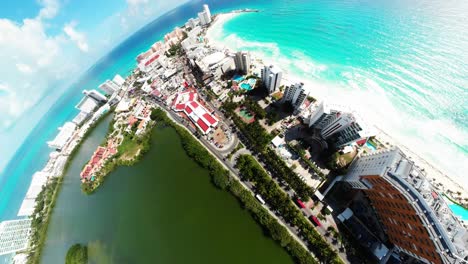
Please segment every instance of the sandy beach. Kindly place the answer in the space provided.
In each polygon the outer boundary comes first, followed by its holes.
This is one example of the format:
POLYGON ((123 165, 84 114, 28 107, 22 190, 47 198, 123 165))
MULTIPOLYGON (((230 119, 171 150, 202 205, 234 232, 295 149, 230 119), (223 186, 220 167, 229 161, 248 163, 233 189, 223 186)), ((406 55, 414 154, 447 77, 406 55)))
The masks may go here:
MULTIPOLYGON (((465 199, 468 199, 468 190, 461 185, 455 178, 448 175, 432 163, 427 161, 414 151, 402 144, 388 133, 372 124, 378 132, 376 139, 382 143, 389 147, 394 146, 398 146, 407 156, 411 158, 418 167, 426 173, 426 178, 431 182, 435 189, 450 196, 460 202, 466 202, 465 199)), ((219 47, 225 49, 229 48, 219 39, 222 39, 223 25, 228 21, 243 13, 225 13, 218 14, 210 27, 207 31, 205 36, 210 45, 219 47)), ((286 70, 288 69, 283 69, 283 84, 287 84, 299 81, 304 83, 311 88, 311 95, 320 100, 330 101, 331 97, 324 88, 324 84, 319 83, 313 80, 301 78, 286 70)), ((259 66, 269 63, 262 58, 260 60, 260 55, 255 53, 251 53, 253 60, 259 66)), ((355 110, 364 117, 370 116, 361 110, 355 110)), ((371 121, 366 118, 367 123, 371 121)), ((254 72, 259 71, 258 67, 254 72)))

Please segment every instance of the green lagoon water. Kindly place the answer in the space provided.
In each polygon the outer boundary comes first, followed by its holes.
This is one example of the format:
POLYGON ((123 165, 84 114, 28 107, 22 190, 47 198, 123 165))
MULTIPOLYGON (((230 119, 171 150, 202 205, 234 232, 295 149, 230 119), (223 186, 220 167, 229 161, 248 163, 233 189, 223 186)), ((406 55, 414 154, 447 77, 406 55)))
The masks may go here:
POLYGON ((83 145, 65 177, 63 186, 52 217, 41 263, 62 263, 69 247, 75 243, 90 243, 90 253, 91 263, 293 263, 287 253, 272 240, 265 236, 262 229, 229 193, 216 189, 209 180, 208 172, 200 167, 187 156, 182 148, 177 133, 171 128, 156 128, 153 133, 151 149, 139 163, 132 167, 121 167, 109 175, 104 185, 94 195, 86 196, 80 191, 79 172, 96 147, 103 140, 109 119, 100 124, 90 137, 83 145))

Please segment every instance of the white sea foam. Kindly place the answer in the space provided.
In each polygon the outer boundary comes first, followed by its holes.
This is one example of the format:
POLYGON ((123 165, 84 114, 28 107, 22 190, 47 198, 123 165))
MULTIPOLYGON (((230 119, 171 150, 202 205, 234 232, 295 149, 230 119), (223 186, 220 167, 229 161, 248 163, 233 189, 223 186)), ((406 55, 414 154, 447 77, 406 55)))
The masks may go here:
MULTIPOLYGON (((300 51, 293 51, 286 55, 276 43, 257 42, 244 39, 233 33, 225 36, 223 30, 224 23, 236 15, 221 16, 221 18, 208 32, 207 37, 211 43, 234 50, 249 50, 255 57, 262 58, 266 64, 273 63, 281 67, 287 76, 293 79, 302 81, 311 88, 312 95, 339 104, 349 105, 356 110, 370 122, 389 134, 398 142, 418 155, 423 157, 436 167, 441 169, 452 178, 455 183, 459 183, 468 190, 468 178, 463 177, 463 172, 468 170, 467 157, 456 145, 468 146, 467 135, 450 120, 446 119, 431 119, 420 114, 418 115, 408 109, 399 109, 397 100, 401 100, 390 90, 395 89, 400 90, 398 82, 415 87, 418 94, 414 91, 403 90, 405 100, 424 106, 428 103, 421 100, 421 96, 427 95, 423 88, 417 86, 412 82, 392 73, 387 73, 395 77, 396 84, 388 80, 376 79, 377 74, 350 67, 338 75, 342 79, 334 82, 332 78, 325 78, 333 66, 321 65, 300 51), (387 90, 383 87, 393 87, 387 90)), ((423 79, 414 72, 408 72, 416 80, 423 79)), ((428 80, 424 79, 423 83, 427 84, 428 80)))

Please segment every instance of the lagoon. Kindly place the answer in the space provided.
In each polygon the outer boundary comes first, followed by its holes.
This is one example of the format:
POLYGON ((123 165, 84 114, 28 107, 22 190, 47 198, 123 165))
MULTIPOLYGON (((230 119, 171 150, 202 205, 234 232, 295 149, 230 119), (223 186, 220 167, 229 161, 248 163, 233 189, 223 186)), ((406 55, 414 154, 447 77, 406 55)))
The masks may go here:
POLYGON ((106 181, 94 195, 86 196, 80 191, 79 172, 95 148, 104 138, 109 120, 100 124, 82 146, 65 177, 61 192, 52 216, 42 258, 42 263, 63 263, 68 248, 75 243, 90 243, 90 263, 292 263, 291 259, 283 249, 265 235, 261 228, 229 193, 218 190, 211 182, 207 171, 201 168, 187 156, 182 148, 177 133, 171 128, 157 127, 153 132, 151 150, 134 167, 120 167, 108 175, 106 181))

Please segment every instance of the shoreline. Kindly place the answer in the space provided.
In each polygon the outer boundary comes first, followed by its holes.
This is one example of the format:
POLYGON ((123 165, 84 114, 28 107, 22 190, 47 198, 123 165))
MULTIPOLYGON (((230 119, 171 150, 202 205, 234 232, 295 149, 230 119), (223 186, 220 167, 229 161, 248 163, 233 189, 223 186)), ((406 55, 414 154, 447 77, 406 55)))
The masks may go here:
MULTIPOLYGON (((57 198, 61 190, 63 179, 68 170, 71 163, 84 142, 92 132, 111 112, 108 112, 95 120, 91 120, 82 126, 83 131, 79 130, 76 135, 81 135, 69 143, 72 147, 71 149, 67 149, 69 153, 63 169, 58 176, 52 176, 47 184, 43 186, 42 192, 52 191, 52 198, 47 206, 47 210, 45 214, 41 216, 41 226, 37 227, 32 226, 31 231, 34 235, 37 231, 37 244, 30 240, 27 253, 34 249, 31 256, 28 253, 27 263, 39 263, 50 221, 50 217, 53 212, 57 198), (56 186, 51 190, 47 188, 52 184, 56 186)), ((46 166, 47 167, 50 161, 49 161, 46 166)), ((36 211, 36 206, 34 210, 36 211)))
MULTIPOLYGON (((438 168, 430 162, 420 156, 422 156, 403 144, 381 128, 373 125, 378 132, 376 138, 383 143, 389 142, 391 146, 397 146, 414 161, 416 165, 424 170, 427 178, 435 188, 444 193, 451 196, 455 200, 462 202, 466 199, 468 199, 468 188, 464 187, 458 183, 456 179, 443 172, 442 169, 438 168), (454 195, 460 192, 461 196, 454 197, 454 195)), ((229 12, 218 14, 206 32, 205 37, 210 45, 222 48, 224 50, 229 48, 217 39, 222 33, 223 27, 226 22, 244 13, 229 12)), ((310 87, 311 87, 311 92, 315 98, 322 100, 328 97, 322 93, 324 84, 321 84, 317 81, 302 78, 290 72, 285 72, 282 77, 286 81, 285 84, 294 82, 296 80, 300 80, 310 87)), ((263 59, 259 59, 257 54, 251 51, 252 59, 258 61, 262 64, 266 64, 263 59)), ((365 117, 367 117, 366 113, 358 113, 365 117)))
MULTIPOLYGON (((398 147, 404 151, 406 155, 410 156, 416 165, 424 169, 428 176, 426 176, 430 181, 434 187, 439 186, 441 191, 448 195, 447 190, 449 190, 453 193, 462 192, 462 197, 458 199, 468 198, 468 191, 449 176, 437 168, 404 145, 399 143, 396 139, 392 137, 381 129, 376 127, 379 133, 376 137, 379 141, 385 144, 387 142, 398 147)), ((57 178, 58 182, 53 194, 53 199, 46 215, 45 228, 44 234, 46 234, 49 217, 53 210, 56 197, 60 191, 60 188, 63 181, 63 177, 67 170, 69 165, 73 159, 74 154, 78 151, 86 138, 100 122, 106 118, 110 114, 114 111, 110 111, 95 119, 89 120, 78 129, 60 154, 60 156, 66 156, 65 162, 59 170, 55 169, 50 174, 49 180, 57 178)), ((214 33, 209 31, 218 25, 217 31, 221 23, 221 30, 224 23, 237 16, 246 13, 238 10, 232 12, 217 14, 212 24, 208 29, 205 35, 206 39, 213 42, 215 46, 221 45, 225 50, 225 46, 215 40, 214 33)), ((297 79, 304 79, 290 74, 286 73, 284 77, 285 81, 290 82, 297 79)), ((51 157, 43 170, 53 168, 57 160, 51 157)), ((312 85, 313 89, 320 88, 319 83, 312 85)), ((311 80, 306 80, 305 83, 315 83, 311 80)), ((197 139, 190 133, 193 141, 197 139)), ((113 169, 121 164, 114 164, 113 169)), ((163 109, 169 119, 170 115, 163 109)), ((34 253, 38 252, 40 258, 40 250, 36 250, 34 253)), ((206 151, 210 152, 205 146, 206 151)), ((137 158, 134 162, 138 162, 137 158)), ((106 173, 107 175, 112 169, 106 173)), ((144 153, 137 153, 140 155, 144 153)), ((103 174, 102 178, 105 178, 103 174)))

